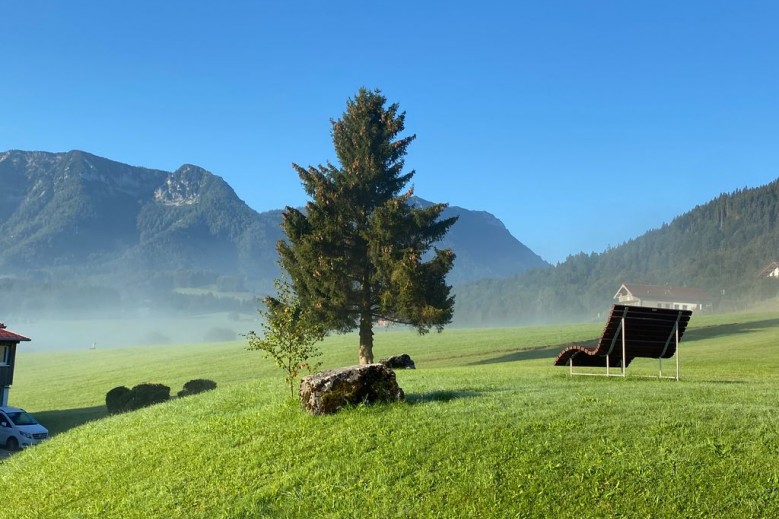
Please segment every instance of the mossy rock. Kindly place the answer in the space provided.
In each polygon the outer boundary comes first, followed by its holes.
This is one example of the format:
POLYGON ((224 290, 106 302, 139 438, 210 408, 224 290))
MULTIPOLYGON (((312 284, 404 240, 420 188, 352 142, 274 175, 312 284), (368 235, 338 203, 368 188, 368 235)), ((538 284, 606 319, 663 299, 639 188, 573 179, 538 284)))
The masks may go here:
POLYGON ((302 406, 313 414, 332 414, 345 407, 355 405, 382 402, 395 402, 404 398, 403 390, 398 386, 394 371, 380 364, 368 364, 341 368, 313 374, 303 378, 300 387, 300 401, 302 406))

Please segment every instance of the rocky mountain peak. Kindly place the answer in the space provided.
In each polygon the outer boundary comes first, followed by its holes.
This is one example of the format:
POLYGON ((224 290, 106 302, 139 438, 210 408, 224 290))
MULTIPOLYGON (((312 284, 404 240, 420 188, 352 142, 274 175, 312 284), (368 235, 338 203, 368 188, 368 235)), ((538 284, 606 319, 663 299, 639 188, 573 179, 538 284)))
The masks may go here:
POLYGON ((154 200, 159 204, 166 206, 179 206, 194 205, 200 202, 201 198, 201 194, 207 181, 211 174, 202 168, 189 164, 185 164, 167 177, 162 185, 154 191, 154 200))

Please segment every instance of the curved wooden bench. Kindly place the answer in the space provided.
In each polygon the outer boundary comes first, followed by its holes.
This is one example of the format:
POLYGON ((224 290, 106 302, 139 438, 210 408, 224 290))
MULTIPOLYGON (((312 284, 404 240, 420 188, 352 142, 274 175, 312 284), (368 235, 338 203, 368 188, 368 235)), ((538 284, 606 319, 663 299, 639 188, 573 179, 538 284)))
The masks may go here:
MULTIPOLYGON (((569 366, 572 374, 585 374, 573 372, 573 366, 590 367, 605 367, 607 376, 611 367, 620 368, 620 375, 624 377, 628 365, 637 357, 664 359, 672 358, 677 352, 679 341, 684 333, 693 311, 688 310, 642 307, 614 304, 601 337, 594 347, 572 345, 559 352, 554 364, 558 366, 569 366)), ((677 373, 675 377, 678 381, 678 355, 677 358, 677 373)), ((660 375, 662 378, 662 364, 660 364, 660 375)))

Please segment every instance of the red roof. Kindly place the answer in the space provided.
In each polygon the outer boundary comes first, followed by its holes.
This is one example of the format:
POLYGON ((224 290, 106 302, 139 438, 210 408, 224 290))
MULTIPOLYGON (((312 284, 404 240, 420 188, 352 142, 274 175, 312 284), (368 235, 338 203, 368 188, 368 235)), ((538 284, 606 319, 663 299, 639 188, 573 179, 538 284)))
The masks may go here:
POLYGON ((0 342, 11 342, 30 341, 30 339, 24 336, 17 334, 6 329, 4 324, 0 323, 0 342))

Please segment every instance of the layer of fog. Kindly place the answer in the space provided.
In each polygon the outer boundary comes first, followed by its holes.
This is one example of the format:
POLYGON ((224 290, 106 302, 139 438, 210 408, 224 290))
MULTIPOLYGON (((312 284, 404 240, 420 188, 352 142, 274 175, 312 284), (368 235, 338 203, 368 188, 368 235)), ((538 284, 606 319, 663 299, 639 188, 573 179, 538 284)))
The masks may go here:
POLYGON ((5 321, 8 329, 32 340, 20 344, 19 349, 28 352, 82 350, 112 348, 146 345, 163 345, 208 342, 241 341, 249 330, 259 330, 259 320, 254 316, 232 312, 193 316, 167 315, 154 314, 143 318, 115 318, 83 316, 77 319, 58 319, 49 317, 23 318, 5 321))

